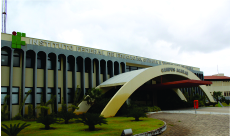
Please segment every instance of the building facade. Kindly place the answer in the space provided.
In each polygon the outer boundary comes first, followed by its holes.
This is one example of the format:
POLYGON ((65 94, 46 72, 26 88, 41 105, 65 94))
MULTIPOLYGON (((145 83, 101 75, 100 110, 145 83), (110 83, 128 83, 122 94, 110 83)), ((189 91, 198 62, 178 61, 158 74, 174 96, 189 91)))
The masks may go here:
POLYGON ((224 76, 224 74, 214 74, 216 75, 208 76, 204 76, 204 80, 206 81, 210 81, 213 83, 209 85, 207 85, 207 87, 211 94, 213 94, 214 91, 217 92, 219 91, 223 93, 222 94, 225 98, 230 100, 230 77, 224 76))
MULTIPOLYGON (((84 95, 88 89, 95 87, 107 80, 122 73, 152 67, 163 65, 170 66, 176 66, 187 69, 199 77, 200 80, 204 80, 203 72, 199 68, 153 59, 147 58, 115 52, 69 44, 45 40, 23 36, 19 32, 17 36, 17 41, 13 38, 17 35, 1 33, 1 101, 3 105, 4 96, 9 95, 8 105, 10 113, 10 119, 19 113, 19 103, 20 99, 24 98, 28 91, 32 89, 32 93, 28 97, 22 110, 23 115, 28 113, 28 104, 32 104, 34 108, 39 105, 42 93, 46 103, 51 97, 51 95, 56 95, 55 106, 54 110, 57 111, 61 108, 62 97, 68 106, 72 104, 75 91, 78 88, 82 88, 84 95), (22 92, 22 98, 19 97, 22 92), (19 39, 21 43, 18 43, 19 39)), ((191 94, 192 90, 201 95, 205 94, 197 87, 192 88, 182 88, 180 89, 182 93, 187 92, 191 94)), ((38 116, 39 110, 35 109, 33 114, 38 116)), ((154 81, 150 82, 154 84, 154 81)))

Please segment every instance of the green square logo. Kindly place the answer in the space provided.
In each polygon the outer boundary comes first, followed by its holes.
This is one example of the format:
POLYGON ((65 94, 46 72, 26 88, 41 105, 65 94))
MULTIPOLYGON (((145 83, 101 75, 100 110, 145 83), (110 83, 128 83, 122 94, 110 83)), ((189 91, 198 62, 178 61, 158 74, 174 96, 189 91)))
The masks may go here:
POLYGON ((16 44, 12 44, 12 48, 16 48, 17 47, 16 44))
POLYGON ((21 45, 25 46, 26 44, 26 42, 25 41, 21 41, 21 37, 26 37, 26 33, 17 32, 17 36, 15 30, 12 34, 13 34, 12 37, 12 48, 16 48, 21 49, 21 45))

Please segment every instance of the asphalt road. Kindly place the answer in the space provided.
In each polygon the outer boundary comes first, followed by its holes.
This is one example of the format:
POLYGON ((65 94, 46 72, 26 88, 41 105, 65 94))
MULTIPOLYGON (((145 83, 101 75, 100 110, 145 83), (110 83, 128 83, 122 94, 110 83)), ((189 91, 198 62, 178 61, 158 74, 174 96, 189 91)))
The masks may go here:
POLYGON ((230 136, 230 116, 228 115, 205 114, 199 114, 179 113, 156 113, 148 115, 148 117, 159 119, 165 121, 167 125, 167 130, 160 135, 161 136, 230 136))

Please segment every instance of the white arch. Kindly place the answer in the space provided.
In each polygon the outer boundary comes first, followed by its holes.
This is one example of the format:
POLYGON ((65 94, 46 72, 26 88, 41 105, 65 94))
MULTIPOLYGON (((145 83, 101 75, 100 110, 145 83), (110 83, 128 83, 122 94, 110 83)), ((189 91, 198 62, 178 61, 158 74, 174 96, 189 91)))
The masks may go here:
MULTIPOLYGON (((100 85, 98 87, 102 89, 103 90, 107 88, 112 86, 123 85, 112 98, 103 110, 101 114, 107 117, 115 116, 115 115, 120 108, 133 92, 142 85, 149 80, 159 76, 164 75, 172 74, 181 76, 187 78, 187 79, 200 80, 195 74, 188 70, 182 67, 171 65, 159 65, 161 66, 157 66, 149 68, 133 71, 121 74, 112 78, 111 78, 100 85), (173 68, 170 70, 165 72, 161 70, 165 68, 173 68), (180 72, 176 70, 179 68, 180 72), (187 74, 184 73, 187 72, 187 74)), ((214 102, 214 101, 208 90, 205 85, 201 85, 199 86, 206 95, 208 97, 209 101, 214 102)), ((79 105, 80 107, 79 111, 76 111, 76 113, 86 112, 90 107, 85 104, 83 104, 87 102, 83 102, 79 105)), ((172 89, 177 93, 182 100, 186 100, 181 91, 177 88, 172 89)))

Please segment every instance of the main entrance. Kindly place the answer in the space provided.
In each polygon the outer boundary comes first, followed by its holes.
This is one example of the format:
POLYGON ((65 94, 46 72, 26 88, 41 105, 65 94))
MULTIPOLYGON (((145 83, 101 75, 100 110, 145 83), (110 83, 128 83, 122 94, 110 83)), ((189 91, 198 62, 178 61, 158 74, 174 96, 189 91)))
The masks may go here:
MULTIPOLYGON (((121 86, 121 87, 112 98, 108 103, 101 113, 103 115, 106 117, 110 117, 114 116, 126 100, 137 90, 141 87, 146 88, 157 88, 161 89, 165 87, 171 88, 182 100, 186 100, 186 99, 180 89, 183 86, 195 85, 199 87, 202 91, 203 94, 206 95, 209 101, 214 102, 214 101, 205 85, 205 84, 209 84, 211 83, 206 83, 202 81, 194 74, 190 71, 184 68, 178 66, 168 65, 161 65, 159 66, 137 70, 121 74, 109 79, 98 86, 97 88, 99 88, 105 92, 109 91, 111 89, 116 86, 121 86), (153 83, 148 85, 144 85, 145 83, 149 81, 153 83)), ((78 113, 85 112, 89 109, 89 104, 88 106, 86 102, 83 102, 79 105, 80 109, 74 112, 78 113)))

